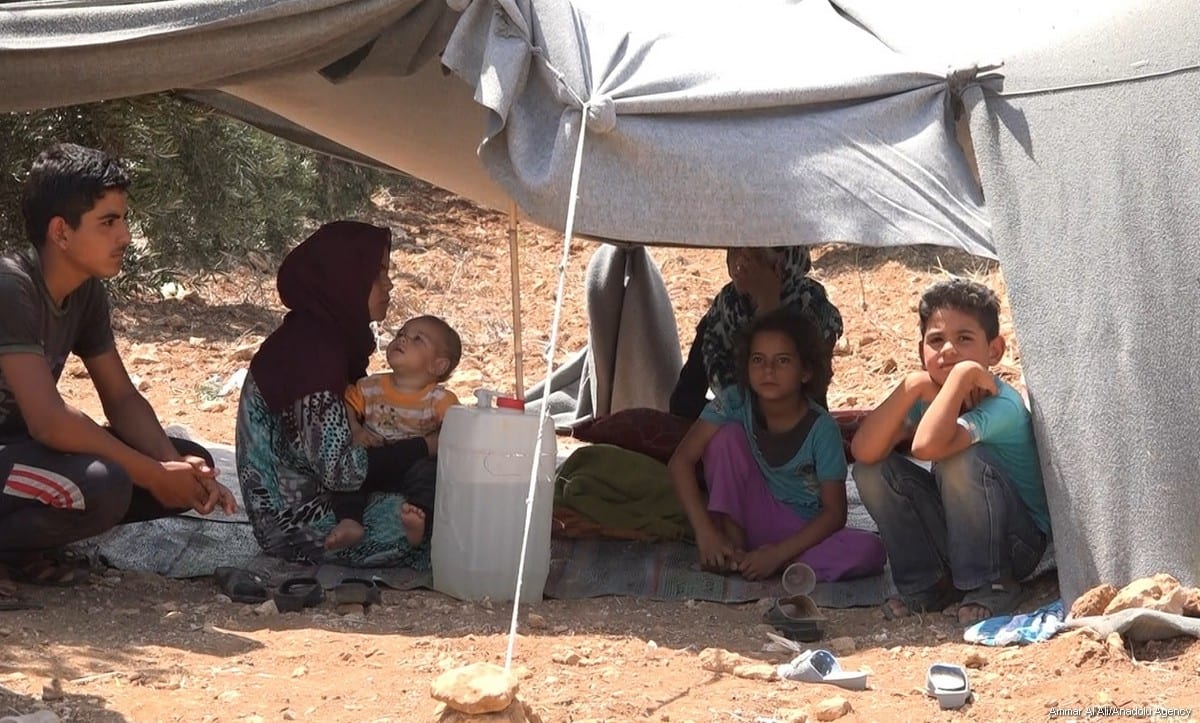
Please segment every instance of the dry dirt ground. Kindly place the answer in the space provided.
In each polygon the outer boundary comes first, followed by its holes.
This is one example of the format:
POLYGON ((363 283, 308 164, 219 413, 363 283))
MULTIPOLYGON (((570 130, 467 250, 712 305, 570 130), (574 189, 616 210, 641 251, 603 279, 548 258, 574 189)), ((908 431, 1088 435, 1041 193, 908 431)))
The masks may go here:
MULTIPOLYGON (((820 702, 841 693, 853 709, 843 720, 1041 720, 1091 705, 1107 705, 1128 716, 1137 705, 1200 710, 1200 645, 1181 640, 1119 648, 1077 633, 1018 650, 964 645, 960 627, 943 615, 888 622, 874 609, 829 610, 828 637, 852 637, 855 651, 841 656, 845 668, 870 670, 870 691, 850 693, 819 685, 745 679, 704 670, 699 652, 721 647, 760 662, 785 662, 787 655, 764 651, 763 606, 605 598, 579 601, 549 600, 521 609, 522 630, 513 663, 521 678, 521 697, 547 721, 741 721, 814 719, 820 702), (966 662, 972 654, 974 702, 960 712, 942 712, 921 691, 927 666, 934 661, 966 662)), ((432 592, 386 592, 384 602, 363 616, 338 616, 329 603, 304 613, 258 617, 246 606, 220 600, 212 580, 177 581, 150 575, 110 571, 74 589, 24 589, 44 610, 0 613, 0 716, 47 706, 68 721, 431 721, 430 681, 441 671, 475 661, 503 662, 511 606, 465 604, 432 592)), ((389 328, 417 311, 441 314, 462 331, 468 354, 450 385, 465 399, 478 386, 513 388, 512 325, 506 219, 451 196, 415 186, 396 197, 379 197, 374 220, 392 226, 401 240, 393 254, 395 289, 389 328)), ((268 262, 255 259, 235 272, 180 279, 190 295, 183 299, 122 300, 115 313, 124 360, 165 422, 187 424, 208 440, 232 442, 235 399, 217 393, 281 317, 268 262)), ((922 248, 892 251, 823 246, 815 251, 815 271, 845 315, 847 341, 839 351, 830 402, 834 407, 871 406, 915 363, 915 300, 921 287, 945 272, 973 274, 1003 290, 997 268, 958 253, 922 248)), ((555 235, 522 225, 520 267, 527 385, 542 377, 561 240, 555 235)), ((689 343, 695 323, 725 276, 722 252, 670 248, 653 250, 676 307, 682 345, 689 343)), ((570 262, 559 357, 587 340, 581 280, 590 246, 576 242, 570 262)), ((102 415, 81 366, 73 362, 61 383, 67 399, 98 418, 102 415)), ((1010 380, 1020 381, 1019 358, 1006 305, 1003 329, 1013 343, 1000 371, 1010 380)), ((1052 577, 1034 585, 1027 609, 1057 597, 1052 577)))

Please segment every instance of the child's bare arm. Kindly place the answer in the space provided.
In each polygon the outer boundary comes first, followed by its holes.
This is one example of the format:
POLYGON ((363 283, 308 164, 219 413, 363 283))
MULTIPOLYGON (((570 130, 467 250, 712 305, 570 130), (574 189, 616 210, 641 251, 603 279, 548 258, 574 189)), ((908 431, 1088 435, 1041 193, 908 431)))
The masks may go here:
POLYGON ((964 409, 973 406, 984 397, 994 395, 998 392, 995 380, 987 368, 977 362, 963 361, 953 367, 945 383, 933 400, 914 432, 912 448, 913 456, 924 460, 935 461, 947 458, 969 447, 972 442, 969 432, 957 422, 964 409))
POLYGON ((790 562, 831 535, 845 527, 848 507, 845 481, 831 480, 820 484, 821 510, 799 532, 775 544, 766 545, 748 552, 739 566, 739 571, 748 580, 764 579, 779 571, 790 562))
POLYGON ((351 442, 357 446, 366 447, 374 447, 383 444, 384 440, 379 435, 365 427, 355 408, 350 404, 346 402, 347 417, 351 434, 351 442))
POLYGON ((931 401, 937 393, 937 387, 926 371, 909 373, 886 399, 863 420, 852 441, 851 450, 855 460, 872 465, 884 459, 898 443, 906 438, 910 432, 906 425, 907 413, 918 400, 931 401))
POLYGON ((698 419, 690 428, 672 456, 668 464, 668 474, 675 492, 695 533, 703 565, 715 569, 729 569, 736 551, 713 522, 709 514, 695 473, 695 469, 710 441, 719 429, 718 425, 698 419))

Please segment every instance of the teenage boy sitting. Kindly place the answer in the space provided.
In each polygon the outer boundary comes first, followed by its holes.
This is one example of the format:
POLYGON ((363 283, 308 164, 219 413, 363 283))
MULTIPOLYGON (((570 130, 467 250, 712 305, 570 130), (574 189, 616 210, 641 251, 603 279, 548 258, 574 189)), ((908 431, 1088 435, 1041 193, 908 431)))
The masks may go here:
POLYGON ((916 612, 944 610, 961 599, 957 617, 962 624, 1013 611, 1020 599, 1020 580, 1033 572, 1050 536, 1050 521, 1029 412, 1018 392, 988 370, 1002 358, 1006 344, 999 332, 999 301, 995 294, 983 284, 956 278, 935 283, 923 293, 919 306, 921 371, 910 373, 878 408, 865 418, 851 445, 856 462, 853 473, 862 501, 877 524, 890 560, 899 598, 888 600, 883 612, 889 619, 916 612), (903 440, 910 439, 912 457, 934 463, 930 472, 891 450, 903 440))
POLYGON ((127 189, 131 180, 117 160, 97 150, 62 143, 38 155, 23 190, 22 207, 30 247, 0 256, 0 563, 0 601, 16 599, 14 578, 38 584, 72 584, 87 576, 81 569, 59 563, 52 554, 63 545, 104 532, 120 523, 154 518, 193 509, 205 515, 218 506, 231 513, 236 508, 232 494, 215 480, 212 458, 198 444, 168 438, 149 404, 131 382, 114 344, 107 293, 101 280, 118 275, 131 236, 127 224, 127 189), (63 400, 56 387, 69 352, 82 358, 112 429, 102 427, 63 400))

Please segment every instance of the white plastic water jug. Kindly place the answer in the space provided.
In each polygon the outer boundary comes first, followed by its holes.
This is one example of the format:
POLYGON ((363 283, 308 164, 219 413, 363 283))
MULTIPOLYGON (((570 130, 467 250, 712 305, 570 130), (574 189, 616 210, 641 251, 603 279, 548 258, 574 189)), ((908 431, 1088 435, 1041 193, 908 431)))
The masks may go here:
MULTIPOLYGON (((482 600, 485 596, 498 603, 513 600, 526 515, 526 504, 539 428, 539 416, 516 409, 492 407, 493 392, 479 389, 477 406, 454 406, 448 410, 440 433, 431 556, 434 589, 462 600, 482 600)), ((552 420, 547 418, 540 450, 540 459, 520 602, 541 601, 549 570, 556 443, 552 420)))

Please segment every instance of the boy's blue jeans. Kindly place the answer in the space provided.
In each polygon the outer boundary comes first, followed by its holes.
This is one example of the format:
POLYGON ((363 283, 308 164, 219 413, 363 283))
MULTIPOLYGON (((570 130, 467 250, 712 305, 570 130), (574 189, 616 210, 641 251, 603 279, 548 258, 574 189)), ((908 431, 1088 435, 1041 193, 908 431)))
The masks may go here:
POLYGON ((934 464, 931 473, 895 452, 878 464, 855 463, 853 473, 862 502, 876 522, 890 561, 895 585, 901 594, 910 595, 931 589, 949 572, 956 589, 972 590, 1010 575, 1019 581, 1033 572, 1045 549, 1046 539, 1011 485, 1006 474, 980 445, 976 444, 955 455, 934 464))

